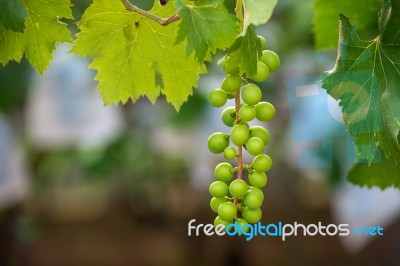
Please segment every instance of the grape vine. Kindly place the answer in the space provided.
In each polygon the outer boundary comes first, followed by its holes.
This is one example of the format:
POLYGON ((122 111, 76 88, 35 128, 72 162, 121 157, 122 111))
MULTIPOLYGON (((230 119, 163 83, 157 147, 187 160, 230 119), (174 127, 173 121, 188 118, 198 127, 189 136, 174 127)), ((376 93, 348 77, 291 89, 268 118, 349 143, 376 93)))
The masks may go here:
POLYGON ((222 112, 221 119, 226 126, 231 127, 230 133, 217 132, 211 135, 208 140, 209 150, 213 153, 222 153, 227 160, 237 159, 237 165, 234 169, 231 163, 223 162, 215 166, 214 175, 216 181, 210 185, 209 192, 213 197, 210 202, 211 209, 218 214, 214 221, 215 226, 221 224, 226 226, 230 223, 236 222, 241 225, 259 222, 262 216, 261 206, 264 199, 262 188, 267 184, 267 176, 265 172, 269 171, 272 166, 272 160, 268 155, 263 154, 265 147, 269 142, 270 138, 269 132, 264 128, 256 125, 250 127, 249 122, 255 119, 266 123, 275 117, 275 108, 271 103, 262 101, 262 93, 259 87, 249 81, 264 82, 269 76, 270 72, 276 71, 280 65, 279 57, 272 50, 266 50, 266 40, 261 36, 256 36, 263 50, 257 64, 256 72, 252 76, 240 75, 238 66, 230 66, 229 57, 225 57, 222 66, 227 74, 223 81, 220 88, 212 90, 209 95, 209 101, 211 105, 218 108, 224 106, 228 99, 234 99, 235 106, 226 107, 222 112), (243 154, 244 149, 254 157, 251 164, 243 164, 243 154), (244 179, 243 170, 248 172, 248 184, 244 179), (229 146, 231 141, 237 148, 229 146))
MULTIPOLYGON (((256 27, 269 21, 278 0, 236 0, 236 18, 229 9, 228 0, 155 0, 151 10, 139 9, 133 0, 93 0, 78 23, 78 33, 73 36, 66 22, 72 22, 72 0, 1 0, 0 5, 0 65, 6 65, 11 61, 20 62, 24 57, 42 75, 50 64, 57 42, 72 42, 71 52, 86 58, 92 62, 88 67, 97 71, 98 89, 105 105, 132 102, 144 97, 154 104, 161 95, 178 111, 193 93, 200 75, 207 72, 206 62, 212 61, 217 51, 227 51, 221 65, 227 74, 219 89, 212 92, 208 98, 212 106, 223 107, 228 99, 235 99, 235 105, 224 109, 221 116, 223 123, 233 128, 229 135, 222 133, 213 135, 214 142, 208 145, 211 151, 221 153, 228 159, 237 158, 238 166, 234 170, 237 178, 242 180, 242 171, 247 171, 250 180, 253 163, 248 166, 241 161, 243 151, 257 157, 262 147, 260 140, 266 143, 270 136, 254 126, 247 128, 251 120, 269 121, 274 116, 273 107, 267 102, 260 102, 262 94, 256 85, 248 82, 261 82, 279 67, 279 58, 273 51, 265 50, 266 40, 257 37, 256 27), (238 147, 227 147, 221 151, 226 142, 231 142, 238 147)), ((400 0, 363 0, 355 1, 339 0, 335 1, 313 0, 315 42, 318 49, 339 48, 336 66, 320 78, 322 87, 342 105, 345 124, 356 148, 357 162, 348 174, 348 180, 361 186, 400 187, 400 152, 399 93, 396 86, 400 80, 400 19, 400 0), (379 164, 370 165, 380 152, 383 156, 379 164), (363 40, 358 36, 376 36, 370 40, 363 40), (381 172, 388 172, 381 178, 381 172)), ((233 205, 241 199, 233 197, 233 205)))

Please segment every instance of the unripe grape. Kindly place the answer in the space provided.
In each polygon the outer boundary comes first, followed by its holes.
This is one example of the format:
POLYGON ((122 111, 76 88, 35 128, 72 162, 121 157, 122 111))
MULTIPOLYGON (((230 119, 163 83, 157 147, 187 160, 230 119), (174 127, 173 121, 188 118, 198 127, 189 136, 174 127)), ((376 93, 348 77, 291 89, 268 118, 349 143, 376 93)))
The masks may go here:
POLYGON ((221 163, 216 166, 214 171, 214 175, 216 179, 227 183, 231 181, 234 177, 233 170, 233 166, 228 163, 221 163))
POLYGON ((260 40, 261 44, 262 50, 266 49, 267 45, 267 41, 266 40, 263 36, 259 35, 257 35, 257 38, 260 40))
POLYGON ((267 66, 263 62, 259 61, 258 63, 257 61, 257 70, 255 74, 250 77, 253 81, 260 82, 264 82, 269 76, 269 70, 267 66))
POLYGON ((270 50, 265 50, 263 51, 262 52, 262 56, 260 59, 260 61, 264 63, 268 68, 270 72, 273 72, 277 70, 280 66, 280 60, 278 55, 274 52, 270 50))
POLYGON ((245 194, 243 201, 246 207, 250 209, 256 209, 261 207, 263 200, 257 193, 253 191, 250 191, 245 194))
POLYGON ((228 160, 232 160, 236 158, 237 157, 237 153, 235 148, 231 147, 228 147, 224 149, 224 157, 228 160))
POLYGON ((248 190, 249 191, 253 191, 257 193, 262 200, 264 200, 264 195, 263 191, 259 188, 254 186, 250 186, 248 190))
POLYGON ((239 198, 243 197, 246 193, 248 189, 248 185, 247 184, 244 180, 240 179, 235 179, 229 186, 229 193, 234 197, 239 198))
POLYGON ((236 205, 239 211, 242 212, 243 212, 243 211, 245 207, 244 203, 241 202, 240 204, 236 205))
POLYGON ((247 126, 245 125, 236 125, 232 128, 231 133, 231 139, 234 144, 238 146, 242 146, 248 140, 249 136, 249 130, 247 126))
POLYGON ((264 149, 264 143, 260 138, 256 137, 252 137, 251 139, 250 137, 246 143, 246 148, 249 153, 254 156, 258 155, 262 153, 264 149))
POLYGON ((251 209, 247 207, 246 207, 243 212, 242 214, 243 218, 247 220, 250 223, 256 223, 261 220, 262 216, 262 212, 260 208, 256 209, 251 209))
POLYGON ((222 181, 216 181, 212 183, 209 188, 209 191, 212 196, 217 198, 221 198, 226 196, 228 192, 228 188, 227 184, 222 181))
POLYGON ((242 80, 243 81, 240 75, 236 74, 228 74, 224 79, 222 82, 221 87, 223 90, 230 93, 235 92, 239 90, 242 84, 242 80))
POLYGON ((250 83, 249 83, 242 88, 242 97, 243 101, 249 105, 255 105, 260 102, 260 101, 262 97, 262 93, 260 89, 257 85, 250 83))
POLYGON ((211 152, 214 153, 219 154, 217 153, 222 153, 227 146, 228 148, 229 142, 229 137, 223 133, 221 132, 215 132, 217 133, 213 133, 208 139, 208 147, 211 152))
POLYGON ((237 222, 240 226, 242 234, 243 232, 243 226, 244 228, 244 232, 248 232, 249 231, 249 227, 248 224, 249 224, 245 219, 241 218, 240 218, 236 220, 238 221, 237 222))
POLYGON ((237 93, 227 93, 227 98, 230 99, 234 99, 236 94, 237 93))
POLYGON ((264 143, 264 145, 267 145, 269 143, 270 137, 269 132, 264 128, 260 126, 254 126, 250 128, 250 138, 255 137, 257 137, 261 139, 264 143))
POLYGON ((218 209, 218 215, 223 221, 230 222, 236 217, 237 212, 237 208, 235 204, 227 201, 221 204, 218 209))
POLYGON ((228 57, 227 57, 223 60, 222 65, 223 69, 226 73, 231 74, 238 74, 239 72, 239 67, 237 65, 233 65, 228 61, 228 57))
POLYGON ((229 225, 229 222, 224 221, 218 216, 217 216, 214 221, 214 225, 216 228, 216 226, 221 224, 221 225, 225 226, 222 228, 224 228, 229 225))
POLYGON ((267 174, 266 176, 265 172, 260 172, 254 171, 250 174, 249 174, 248 178, 251 185, 259 188, 263 188, 266 185, 267 181, 267 174))
POLYGON ((241 121, 237 122, 235 120, 234 125, 234 126, 237 125, 243 125, 247 127, 249 130, 249 123, 245 121, 241 121))
POLYGON ((220 89, 215 89, 211 91, 208 98, 211 105, 215 107, 222 107, 227 101, 227 94, 224 90, 220 89))
POLYGON ((210 206, 212 210, 216 213, 218 213, 218 209, 221 204, 227 201, 225 197, 219 198, 213 197, 210 202, 210 206))
POLYGON ((256 114, 256 110, 255 110, 254 106, 250 105, 245 105, 241 107, 239 111, 239 116, 241 120, 246 121, 250 121, 254 119, 256 114))
POLYGON ((270 157, 268 155, 264 154, 260 154, 254 158, 252 164, 255 171, 260 172, 264 172, 268 171, 271 167, 272 165, 272 161, 270 157))
POLYGON ((232 127, 234 124, 236 120, 236 112, 234 107, 230 106, 231 107, 226 107, 223 111, 221 115, 221 119, 226 126, 232 127))
POLYGON ((260 102, 255 106, 256 112, 256 118, 261 121, 266 122, 267 122, 271 120, 275 117, 276 111, 274 107, 271 103, 267 102, 260 102))
POLYGON ((258 102, 260 103, 256 104, 256 118, 261 121, 266 122, 270 121, 273 119, 274 119, 276 112, 275 108, 271 103, 267 102, 258 102))

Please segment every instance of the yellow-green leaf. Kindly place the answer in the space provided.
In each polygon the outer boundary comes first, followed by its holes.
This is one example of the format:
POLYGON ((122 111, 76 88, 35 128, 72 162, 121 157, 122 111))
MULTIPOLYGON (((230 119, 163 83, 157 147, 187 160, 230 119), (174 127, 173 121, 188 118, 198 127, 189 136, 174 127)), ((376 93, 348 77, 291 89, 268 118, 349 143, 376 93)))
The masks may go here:
MULTIPOLYGON (((89 58, 93 61, 89 67, 98 71, 96 78, 99 82, 98 88, 106 104, 126 102, 130 99, 135 101, 144 95, 154 103, 161 93, 165 95, 167 100, 178 110, 192 92, 197 83, 200 73, 206 72, 203 64, 196 61, 193 54, 188 56, 184 55, 184 43, 175 45, 178 23, 173 23, 166 26, 162 26, 151 20, 136 13, 127 10, 120 0, 95 0, 91 6, 87 9, 78 25, 81 31, 73 46, 72 52, 89 58)), ((161 6, 156 3, 150 12, 160 17, 169 17, 176 11, 171 1, 165 6, 161 6)))
POLYGON ((39 73, 43 73, 49 64, 52 58, 52 52, 55 50, 57 42, 70 42, 70 35, 65 23, 60 23, 59 18, 72 18, 69 0, 21 0, 21 2, 28 12, 28 16, 25 22, 25 29, 23 33, 15 32, 0 26, 0 62, 4 65, 13 60, 19 62, 24 54, 28 60, 39 73))

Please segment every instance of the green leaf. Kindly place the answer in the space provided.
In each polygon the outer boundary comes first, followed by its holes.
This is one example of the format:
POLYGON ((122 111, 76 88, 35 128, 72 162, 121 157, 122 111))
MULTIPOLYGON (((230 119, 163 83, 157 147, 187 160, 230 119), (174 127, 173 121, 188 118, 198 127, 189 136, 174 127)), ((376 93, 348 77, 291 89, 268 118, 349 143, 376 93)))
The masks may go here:
POLYGON ((382 4, 382 0, 359 0, 355 1, 343 0, 314 0, 313 7, 315 14, 313 21, 313 27, 315 42, 318 49, 337 49, 339 22, 338 17, 340 13, 345 15, 355 22, 360 33, 363 35, 371 34, 377 27, 377 14, 382 4))
POLYGON ((374 163, 370 165, 363 163, 358 163, 353 166, 350 170, 346 178, 351 182, 357 185, 371 187, 375 186, 379 187, 383 189, 393 186, 396 188, 400 189, 400 165, 395 163, 394 161, 389 158, 383 157, 379 163, 374 163))
POLYGON ((26 23, 25 36, 25 52, 28 60, 39 73, 43 74, 52 59, 52 53, 56 48, 56 42, 70 42, 71 40, 70 35, 65 23, 61 23, 58 18, 62 17, 67 18, 72 18, 69 0, 21 0, 25 5, 29 13, 29 16, 26 23))
POLYGON ((181 21, 179 24, 179 28, 176 43, 181 42, 186 39, 185 51, 187 55, 195 51, 195 57, 201 63, 209 52, 215 54, 218 48, 224 50, 232 44, 238 32, 238 25, 235 17, 228 12, 221 0, 217 1, 208 0, 198 1, 194 3, 186 4, 182 0, 177 0, 175 2, 181 21))
POLYGON ((52 53, 56 48, 55 44, 58 42, 70 42, 70 36, 66 24, 59 22, 59 17, 72 18, 69 0, 20 0, 27 10, 29 15, 25 22, 25 31, 22 33, 17 33, 0 26, 0 62, 4 65, 13 60, 19 62, 24 54, 28 60, 37 71, 42 74, 49 64, 52 58, 52 53))
MULTIPOLYGON (((71 52, 90 58, 94 61, 89 67, 98 71, 96 78, 100 82, 98 88, 106 104, 126 102, 131 98, 135 102, 140 96, 147 96, 151 102, 155 102, 160 93, 164 94, 167 100, 178 110, 191 94, 200 74, 205 72, 204 65, 196 61, 193 54, 185 57, 183 43, 175 45, 175 40, 177 29, 177 23, 173 23, 166 26, 162 26, 151 20, 133 12, 127 11, 120 0, 95 0, 91 6, 86 10, 78 26, 81 30, 71 52)), ((165 6, 160 6, 156 3, 150 12, 161 17, 168 17, 176 11, 170 2, 165 6)))
POLYGON ((257 70, 257 63, 258 59, 261 55, 262 51, 262 47, 261 43, 257 37, 254 26, 249 26, 244 36, 242 35, 237 38, 233 44, 228 50, 226 58, 227 62, 228 70, 232 70, 235 68, 239 67, 240 74, 246 73, 249 77, 255 74, 257 70), (233 69, 229 69, 230 66, 233 69))
POLYGON ((0 25, 4 27, 5 29, 10 30, 17 32, 23 32, 25 26, 24 23, 28 15, 28 13, 25 7, 17 0, 2 0, 0 3, 0 25))
POLYGON ((8 30, 1 26, 0 27, 0 63, 5 66, 8 62, 13 60, 19 62, 23 56, 25 49, 25 42, 24 33, 15 32, 11 30, 8 30))
POLYGON ((252 24, 257 26, 263 24, 267 22, 271 16, 275 6, 276 6, 277 2, 277 0, 243 0, 244 12, 244 28, 245 30, 252 24))
POLYGON ((356 148, 357 156, 366 159, 371 163, 378 145, 383 150, 386 156, 397 163, 400 163, 400 147, 398 139, 400 128, 400 11, 400 0, 387 0, 383 6, 379 20, 380 31, 378 37, 371 41, 363 41, 357 35, 356 29, 344 15, 340 16, 339 52, 335 68, 322 76, 322 85, 332 97, 340 101, 344 119, 356 148))

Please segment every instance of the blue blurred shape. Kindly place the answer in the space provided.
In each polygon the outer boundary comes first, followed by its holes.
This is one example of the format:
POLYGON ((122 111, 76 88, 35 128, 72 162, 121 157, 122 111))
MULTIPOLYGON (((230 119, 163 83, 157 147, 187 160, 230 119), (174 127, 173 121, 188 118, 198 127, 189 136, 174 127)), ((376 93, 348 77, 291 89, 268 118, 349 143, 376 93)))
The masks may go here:
POLYGON ((341 110, 336 100, 329 96, 325 90, 321 88, 320 84, 316 82, 317 77, 290 78, 286 83, 291 123, 291 131, 292 141, 296 144, 304 143, 311 144, 306 147, 303 145, 297 145, 302 148, 298 158, 298 165, 302 168, 332 168, 333 145, 335 137, 347 137, 347 148, 346 155, 348 164, 353 164, 355 161, 354 150, 349 133, 347 131, 342 119, 341 110))

